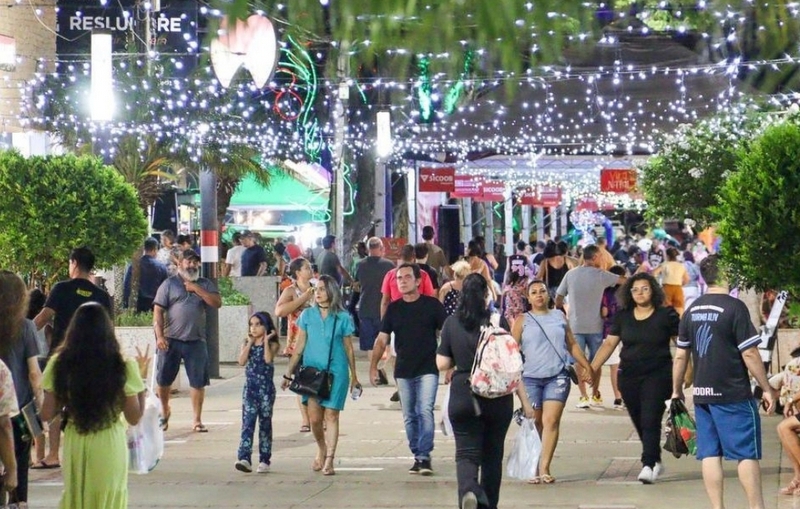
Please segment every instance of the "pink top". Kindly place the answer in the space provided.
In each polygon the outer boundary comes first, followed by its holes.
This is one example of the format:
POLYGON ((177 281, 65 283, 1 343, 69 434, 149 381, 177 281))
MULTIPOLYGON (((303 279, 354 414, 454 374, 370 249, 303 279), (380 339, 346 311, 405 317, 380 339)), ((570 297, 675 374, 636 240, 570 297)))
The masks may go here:
MULTIPOLYGON (((390 303, 400 299, 402 295, 398 287, 395 275, 397 269, 392 269, 384 277, 381 289, 381 293, 385 295, 388 294, 390 298, 390 303)), ((436 290, 435 292, 429 275, 425 271, 420 270, 421 276, 421 281, 419 287, 419 293, 425 295, 437 298, 436 290)))

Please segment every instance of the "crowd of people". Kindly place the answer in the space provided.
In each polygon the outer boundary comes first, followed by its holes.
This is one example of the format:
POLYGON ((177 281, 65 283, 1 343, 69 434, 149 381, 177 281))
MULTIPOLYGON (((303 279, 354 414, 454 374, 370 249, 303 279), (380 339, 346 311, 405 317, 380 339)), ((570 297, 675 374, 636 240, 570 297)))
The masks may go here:
MULTIPOLYGON (((369 360, 369 382, 374 385, 394 383, 413 460, 409 474, 433 476, 434 406, 442 375, 449 388, 448 414, 455 436, 459 507, 496 508, 499 500, 505 439, 514 409, 513 396, 486 399, 469 391, 469 377, 481 331, 493 315, 519 344, 524 360, 517 396, 524 416, 533 420, 543 448, 530 484, 556 483, 553 465, 563 411, 574 379, 580 393, 578 409, 605 404, 599 390, 603 366, 610 366, 615 409, 627 411, 642 444, 640 482, 654 484, 664 473, 660 444, 665 400, 683 397, 684 386, 692 386, 698 433, 698 454, 712 507, 722 507, 722 458, 734 459, 751 508, 763 507, 758 463, 761 457, 760 419, 750 384, 751 376, 762 390, 765 409, 772 412, 777 397, 755 347, 761 342, 743 302, 733 297, 715 256, 695 247, 681 250, 656 240, 616 242, 609 251, 602 240, 577 249, 561 242, 517 243, 514 255, 488 254, 481 236, 469 241, 462 256, 451 265, 434 241, 433 227, 424 228, 422 243, 402 246, 395 262, 385 258, 385 243, 375 236, 356 246, 356 260, 346 268, 336 253, 336 237, 321 238, 320 251, 302 250, 291 237, 273 247, 286 280, 274 310, 253 313, 237 359, 244 368, 241 439, 234 467, 243 472, 269 473, 272 463, 272 420, 278 374, 281 390, 291 387, 299 365, 332 373, 331 391, 319 396, 297 396, 301 432, 311 433, 318 447, 310 468, 327 476, 334 476, 341 414, 349 394, 356 399, 362 391, 355 364, 354 338, 369 360), (276 357, 289 357, 284 374, 276 373, 276 357), (257 462, 252 461, 256 426, 259 440, 257 462), (283 339, 279 319, 287 322, 283 339)), ((48 295, 28 291, 18 274, 0 272, 0 405, 0 459, 5 467, 4 485, 22 505, 27 502, 27 468, 63 468, 65 484, 61 507, 127 507, 125 421, 133 425, 143 416, 145 359, 124 360, 114 334, 112 298, 90 280, 95 257, 84 247, 70 253, 69 280, 55 284, 48 295), (49 441, 24 435, 25 427, 12 424, 14 416, 33 404, 49 427, 49 441), (92 357, 91 367, 75 360, 92 357)), ((165 231, 160 241, 145 239, 135 300, 127 284, 125 298, 138 311, 152 310, 156 341, 155 391, 161 402, 161 429, 169 430, 171 387, 183 363, 189 380, 194 432, 205 433, 201 412, 209 377, 205 327, 206 311, 222 306, 216 283, 199 275, 200 256, 184 238, 165 231)), ((800 426, 795 407, 800 401, 800 360, 790 364, 777 386, 782 386, 785 421, 778 427, 781 440, 793 459, 795 477, 780 493, 800 493, 800 426)), ((228 252, 224 272, 236 276, 265 274, 267 262, 252 233, 240 232, 228 252)))

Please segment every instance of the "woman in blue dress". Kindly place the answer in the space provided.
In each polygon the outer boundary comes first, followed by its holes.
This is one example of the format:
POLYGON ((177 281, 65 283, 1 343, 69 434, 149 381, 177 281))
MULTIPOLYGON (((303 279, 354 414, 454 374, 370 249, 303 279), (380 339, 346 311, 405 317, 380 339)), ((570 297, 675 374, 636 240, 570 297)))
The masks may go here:
POLYGON ((325 399, 303 396, 303 404, 307 405, 312 432, 319 448, 312 466, 313 471, 320 471, 325 475, 334 475, 334 460, 339 434, 339 413, 343 408, 349 390, 360 386, 357 378, 352 338, 354 326, 351 316, 343 307, 341 291, 334 279, 324 274, 316 283, 314 295, 315 304, 303 312, 297 322, 299 328, 296 345, 281 386, 284 390, 289 386, 296 366, 300 364, 330 371, 333 375, 333 383, 329 397, 325 399))

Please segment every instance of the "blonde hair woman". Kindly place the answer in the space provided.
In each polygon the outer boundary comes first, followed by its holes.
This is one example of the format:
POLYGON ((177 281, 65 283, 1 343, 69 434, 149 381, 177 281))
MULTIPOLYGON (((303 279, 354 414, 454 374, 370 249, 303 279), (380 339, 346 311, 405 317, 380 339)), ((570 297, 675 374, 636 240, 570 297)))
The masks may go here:
POLYGON ((459 300, 463 285, 464 278, 471 273, 470 263, 461 260, 456 262, 450 267, 454 275, 454 280, 447 283, 442 286, 439 291, 439 299, 446 311, 448 316, 453 315, 458 306, 459 300))

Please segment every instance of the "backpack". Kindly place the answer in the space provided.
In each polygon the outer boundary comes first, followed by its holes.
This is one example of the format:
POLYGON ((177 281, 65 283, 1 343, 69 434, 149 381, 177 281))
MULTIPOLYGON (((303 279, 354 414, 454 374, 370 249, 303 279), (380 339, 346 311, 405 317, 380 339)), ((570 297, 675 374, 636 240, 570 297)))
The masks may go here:
POLYGON ((504 329, 491 326, 482 327, 470 376, 470 383, 471 389, 476 395, 487 398, 497 398, 513 393, 521 383, 523 364, 522 356, 517 341, 504 329))

